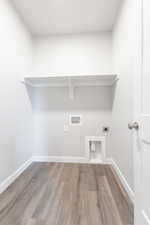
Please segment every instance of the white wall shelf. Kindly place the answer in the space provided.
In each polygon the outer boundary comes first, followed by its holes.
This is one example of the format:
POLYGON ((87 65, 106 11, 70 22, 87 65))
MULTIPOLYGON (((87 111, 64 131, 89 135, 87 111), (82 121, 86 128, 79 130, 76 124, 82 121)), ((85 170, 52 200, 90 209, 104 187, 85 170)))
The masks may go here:
POLYGON ((94 75, 68 76, 58 76, 44 77, 38 78, 40 77, 34 78, 36 77, 30 77, 24 78, 24 82, 28 85, 29 85, 33 87, 71 87, 71 86, 75 87, 82 86, 111 86, 118 80, 117 75, 113 74, 111 75, 94 75))
POLYGON ((55 88, 64 87, 68 88, 68 91, 70 99, 74 99, 74 88, 79 87, 83 87, 102 86, 113 86, 118 80, 118 79, 117 75, 113 74, 109 75, 94 75, 68 76, 58 76, 44 77, 38 78, 40 77, 30 77, 24 78, 23 84, 24 83, 34 88, 41 88, 48 87, 52 88, 57 87, 55 88))

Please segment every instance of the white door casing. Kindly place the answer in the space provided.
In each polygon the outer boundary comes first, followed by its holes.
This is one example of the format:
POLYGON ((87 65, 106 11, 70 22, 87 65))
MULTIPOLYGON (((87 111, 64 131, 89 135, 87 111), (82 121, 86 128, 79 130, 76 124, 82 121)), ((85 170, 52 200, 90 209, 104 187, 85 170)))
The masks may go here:
POLYGON ((138 0, 137 3, 138 8, 137 15, 137 31, 138 36, 137 43, 137 60, 136 64, 137 68, 135 79, 135 119, 139 124, 139 131, 134 131, 134 164, 135 186, 135 225, 150 225, 150 0, 138 0))

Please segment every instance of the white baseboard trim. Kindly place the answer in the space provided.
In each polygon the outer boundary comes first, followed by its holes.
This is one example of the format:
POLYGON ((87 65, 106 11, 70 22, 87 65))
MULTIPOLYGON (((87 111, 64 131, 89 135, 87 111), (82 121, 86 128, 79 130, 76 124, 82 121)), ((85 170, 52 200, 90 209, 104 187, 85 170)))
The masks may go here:
POLYGON ((11 175, 3 181, 0 185, 0 194, 6 190, 21 174, 30 166, 32 162, 32 158, 31 158, 27 161, 18 169, 11 175))
POLYGON ((131 188, 124 176, 117 164, 114 160, 115 159, 109 159, 109 165, 110 163, 113 167, 121 182, 124 188, 128 194, 129 197, 134 204, 134 201, 135 197, 134 192, 131 188))
POLYGON ((150 219, 147 214, 144 210, 142 210, 141 215, 144 221, 144 224, 149 225, 150 225, 150 219))
POLYGON ((105 164, 109 164, 112 165, 112 159, 111 158, 107 158, 105 161, 105 164))
POLYGON ((32 159, 34 162, 59 162, 74 163, 88 163, 88 160, 86 158, 82 157, 71 157, 65 156, 67 157, 61 156, 33 156, 32 159))
POLYGON ((109 159, 106 159, 103 163, 100 159, 100 161, 91 161, 89 160, 85 157, 80 157, 64 156, 33 156, 32 159, 33 162, 57 162, 72 163, 80 163, 95 164, 110 164, 113 162, 109 159))

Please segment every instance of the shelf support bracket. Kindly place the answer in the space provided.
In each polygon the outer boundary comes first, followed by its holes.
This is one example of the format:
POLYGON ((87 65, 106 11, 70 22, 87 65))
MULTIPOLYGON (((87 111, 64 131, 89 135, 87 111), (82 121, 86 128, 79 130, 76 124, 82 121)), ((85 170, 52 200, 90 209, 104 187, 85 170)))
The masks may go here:
POLYGON ((73 85, 70 77, 68 77, 68 86, 69 96, 70 100, 74 100, 74 86, 73 85))

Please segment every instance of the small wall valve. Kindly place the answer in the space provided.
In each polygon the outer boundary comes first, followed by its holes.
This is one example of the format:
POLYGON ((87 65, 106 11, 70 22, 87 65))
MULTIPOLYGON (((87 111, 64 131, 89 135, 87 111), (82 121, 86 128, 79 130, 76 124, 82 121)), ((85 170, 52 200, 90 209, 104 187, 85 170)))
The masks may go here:
POLYGON ((108 133, 109 131, 109 127, 105 126, 104 125, 102 129, 103 133, 108 133))

